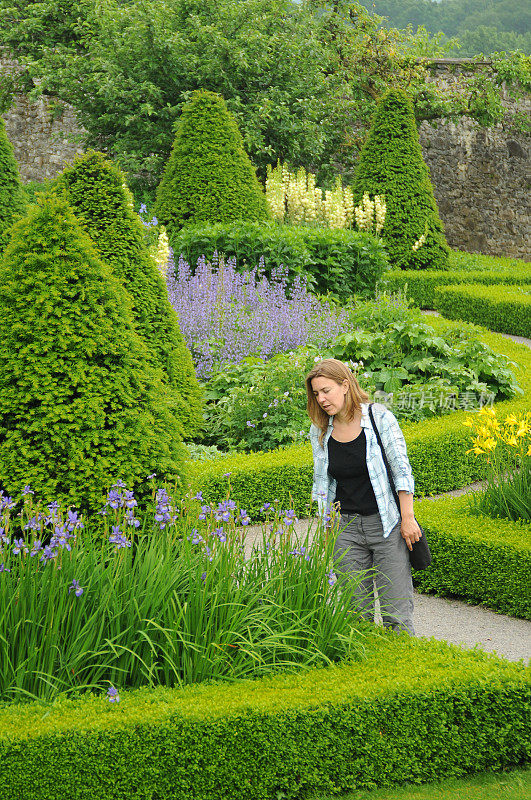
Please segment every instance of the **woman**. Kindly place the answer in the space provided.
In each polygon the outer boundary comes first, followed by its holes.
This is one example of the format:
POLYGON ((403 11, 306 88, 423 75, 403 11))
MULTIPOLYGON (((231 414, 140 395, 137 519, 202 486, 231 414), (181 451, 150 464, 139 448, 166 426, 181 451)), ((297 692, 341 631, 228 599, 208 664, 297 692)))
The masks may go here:
POLYGON ((342 578, 374 568, 361 579, 357 593, 361 612, 367 618, 374 619, 373 578, 379 595, 384 625, 395 630, 406 630, 413 635, 413 590, 408 552, 422 534, 413 512, 414 482, 403 435, 395 417, 385 406, 374 404, 372 410, 386 453, 400 501, 400 515, 393 495, 379 445, 369 417, 368 395, 363 391, 351 370, 339 360, 327 359, 320 362, 311 370, 306 379, 308 413, 313 423, 310 432, 314 461, 314 479, 312 497, 318 501, 320 516, 324 515, 329 504, 338 502, 341 514, 341 530, 334 547, 334 557, 340 561, 336 569, 342 578))

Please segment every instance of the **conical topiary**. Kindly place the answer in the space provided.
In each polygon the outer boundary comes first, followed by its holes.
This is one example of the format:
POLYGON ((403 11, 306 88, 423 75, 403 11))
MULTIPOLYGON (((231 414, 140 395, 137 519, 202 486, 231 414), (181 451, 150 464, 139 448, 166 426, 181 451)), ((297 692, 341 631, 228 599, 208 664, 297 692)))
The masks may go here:
POLYGON ((13 147, 7 136, 4 122, 0 117, 0 251, 4 248, 9 237, 9 232, 13 222, 23 214, 26 204, 26 197, 21 184, 18 167, 14 154, 13 147))
POLYGON ((255 170, 243 147, 243 142, 236 123, 220 96, 208 91, 198 91, 193 94, 191 101, 184 106, 176 127, 176 135, 172 151, 157 191, 156 216, 166 226, 171 244, 174 234, 185 225, 206 222, 229 222, 241 219, 257 221, 268 217, 265 195, 257 179, 255 170))
POLYGON ((133 211, 132 200, 122 172, 101 153, 92 151, 75 159, 72 166, 65 168, 56 185, 65 190, 67 199, 79 221, 91 238, 103 260, 110 266, 130 296, 137 331, 146 343, 156 366, 162 369, 164 382, 168 388, 169 400, 181 425, 181 435, 187 439, 192 438, 202 425, 202 392, 196 377, 191 355, 181 333, 177 316, 169 301, 166 287, 153 258, 146 247, 141 220, 133 211))
POLYGON ((158 480, 175 480, 181 474, 186 451, 175 433, 175 421, 166 404, 160 376, 150 365, 145 345, 135 331, 127 295, 107 265, 98 258, 89 238, 81 228, 63 198, 46 197, 13 227, 12 235, 0 265, 0 484, 9 493, 16 493, 28 484, 46 502, 56 499, 90 509, 100 508, 104 489, 120 478, 141 494, 147 474, 156 473, 158 480))
POLYGON ((428 169, 423 159, 412 105, 404 91, 394 89, 387 92, 379 103, 367 140, 362 150, 353 185, 354 202, 358 203, 366 191, 372 199, 374 195, 385 195, 387 208, 384 227, 381 234, 386 244, 392 265, 403 268, 425 268, 442 269, 447 268, 449 251, 444 235, 443 226, 439 216, 428 169))

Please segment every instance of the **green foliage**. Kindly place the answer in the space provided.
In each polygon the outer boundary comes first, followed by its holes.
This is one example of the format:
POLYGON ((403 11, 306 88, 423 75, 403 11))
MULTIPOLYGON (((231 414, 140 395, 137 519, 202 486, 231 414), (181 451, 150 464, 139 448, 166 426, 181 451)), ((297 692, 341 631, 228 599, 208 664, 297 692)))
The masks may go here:
POLYGON ((472 271, 476 265, 475 262, 469 262, 470 269, 461 269, 449 271, 443 270, 392 270, 384 275, 380 285, 390 292, 405 291, 409 299, 421 308, 433 309, 435 293, 438 286, 460 285, 472 283, 493 287, 499 284, 510 286, 531 283, 531 267, 522 262, 518 265, 513 266, 508 258, 507 264, 487 266, 479 271, 472 271))
POLYGON ((309 286, 321 294, 331 293, 343 298, 353 294, 373 294, 377 283, 388 267, 387 257, 381 242, 369 234, 348 230, 321 229, 310 227, 279 225, 275 223, 242 223, 227 225, 210 225, 185 227, 174 239, 174 251, 184 255, 186 261, 194 266, 201 255, 211 259, 215 251, 228 257, 235 256, 240 270, 256 267, 263 256, 267 275, 283 265, 294 273, 303 273, 307 276, 309 286))
POLYGON ((205 386, 205 398, 211 402, 207 404, 205 414, 205 440, 217 444, 224 450, 267 451, 307 437, 309 422, 306 411, 306 395, 304 375, 313 365, 313 355, 299 347, 298 351, 277 355, 267 361, 259 358, 247 358, 237 364, 226 364, 222 370, 216 373, 205 386))
POLYGON ((363 375, 376 390, 393 395, 391 409, 399 419, 418 420, 448 412, 459 406, 463 396, 473 406, 490 394, 498 399, 514 396, 518 387, 507 359, 479 342, 476 336, 453 327, 443 331, 435 331, 416 310, 408 309, 402 298, 383 294, 373 301, 358 304, 349 310, 349 329, 336 337, 325 354, 341 360, 363 360, 363 375))
MULTIPOLYGON (((83 519, 84 529, 75 528, 67 547, 57 544, 55 558, 49 558, 37 545, 69 520, 61 509, 56 510, 52 523, 41 522, 50 515, 35 498, 25 499, 20 526, 26 535, 12 547, 3 545, 0 596, 0 702, 18 702, 27 698, 55 701, 60 695, 107 688, 109 684, 122 688, 186 685, 203 681, 229 681, 358 658, 363 654, 363 632, 368 626, 355 614, 357 581, 344 588, 338 583, 330 583, 334 540, 321 525, 313 523, 301 540, 302 552, 293 553, 294 545, 288 532, 293 520, 291 512, 272 503, 268 518, 249 553, 242 548, 242 521, 250 521, 245 511, 224 503, 222 509, 210 508, 188 497, 177 500, 158 490, 154 515, 146 511, 135 518, 130 494, 115 486, 107 499, 105 514, 83 519), (139 526, 138 531, 128 523, 130 511, 139 526), (163 523, 156 521, 162 516, 161 505, 167 510, 163 523)), ((2 525, 12 534, 19 508, 11 515, 2 513, 2 525)))
POLYGON ((188 224, 206 223, 229 223, 240 219, 256 221, 269 217, 265 196, 256 176, 255 171, 243 147, 243 141, 235 120, 228 111, 223 98, 209 91, 198 91, 193 94, 189 103, 184 106, 176 127, 176 136, 172 151, 157 191, 155 213, 167 230, 172 247, 181 227, 188 224))
POLYGON ((14 156, 13 148, 7 136, 4 121, 0 118, 0 251, 4 248, 9 239, 10 229, 14 221, 21 216, 25 209, 26 203, 25 195, 21 185, 17 162, 14 156))
POLYGON ((492 67, 460 76, 460 94, 451 86, 438 87, 428 82, 429 66, 424 60, 447 54, 451 43, 425 31, 383 29, 380 17, 347 0, 324 7, 322 2, 293 2, 289 0, 193 0, 145 0, 141 2, 52 0, 28 3, 24 0, 0 0, 0 40, 23 59, 32 77, 26 90, 35 95, 46 92, 76 107, 90 144, 107 150, 126 172, 139 200, 150 201, 171 149, 174 124, 193 91, 206 87, 224 97, 242 132, 246 150, 264 179, 267 165, 280 159, 318 171, 318 184, 332 184, 338 171, 351 177, 377 101, 389 86, 407 88, 413 98, 417 120, 445 117, 454 121, 465 114, 489 126, 505 116, 516 122, 516 114, 502 104, 501 86, 521 94, 529 69, 518 55, 501 53, 492 67))
POLYGON ((147 689, 121 693, 121 704, 110 706, 102 696, 59 700, 53 704, 24 704, 0 710, 0 751, 4 786, 9 787, 9 797, 30 797, 34 800, 57 800, 66 796, 87 800, 126 800, 142 789, 143 796, 206 800, 252 800, 307 796, 321 790, 337 794, 354 786, 362 789, 427 781, 485 770, 497 771, 527 761, 530 745, 529 722, 530 682, 527 668, 477 651, 470 652, 442 643, 403 636, 366 634, 363 662, 222 685, 147 689), (267 742, 267 759, 256 757, 267 742), (165 757, 153 762, 153 752, 163 752, 165 757))
MULTIPOLYGON (((298 514, 307 516, 312 482, 312 456, 309 444, 287 447, 273 452, 227 455, 204 464, 196 462, 190 465, 190 481, 195 490, 202 490, 205 497, 211 502, 224 500, 230 484, 232 497, 249 512, 253 519, 259 519, 264 496, 278 498, 280 506, 288 507, 291 499, 298 514)), ((486 465, 467 453, 470 448, 470 436, 463 424, 466 418, 465 411, 456 411, 447 416, 403 424, 409 457, 415 478, 415 492, 417 496, 436 494, 463 487, 486 476, 486 465)), ((523 390, 523 396, 496 404, 499 413, 519 412, 528 410, 528 394, 531 390, 531 355, 527 347, 507 341, 502 335, 479 331, 479 340, 494 350, 507 356, 515 365, 517 378, 523 390)), ((453 326, 457 331, 468 328, 464 323, 454 324, 435 318, 432 326, 441 332, 453 326)), ((468 330, 478 330, 469 325, 468 330)))
POLYGON ((518 286, 485 286, 471 283, 455 286, 437 286, 434 295, 434 307, 450 319, 464 319, 486 327, 492 330, 531 338, 531 284, 518 286))
POLYGON ((444 0, 437 2, 422 0, 363 0, 362 4, 378 14, 383 15, 390 26, 401 28, 411 24, 415 30, 418 26, 424 26, 431 31, 442 31, 448 36, 457 36, 460 47, 456 47, 459 57, 481 53, 486 54, 502 50, 514 50, 518 48, 525 52, 530 52, 529 26, 531 21, 528 8, 523 4, 516 3, 512 0, 471 0, 465 4, 460 0, 444 0))
POLYGON ((381 235, 385 242, 393 266, 408 269, 443 269, 447 267, 449 250, 446 243, 427 167, 422 156, 412 105, 406 94, 401 91, 391 90, 384 97, 379 105, 369 134, 361 154, 353 185, 354 200, 357 204, 365 191, 371 196, 384 194, 387 207, 385 222, 381 235), (427 240, 415 250, 415 243, 420 241, 423 235, 427 240))
POLYGON ((123 174, 103 154, 92 151, 76 158, 73 165, 66 168, 58 180, 58 188, 66 192, 66 196, 78 219, 93 241, 101 257, 111 268, 129 294, 137 331, 146 343, 154 366, 162 371, 164 385, 168 391, 168 399, 181 426, 184 437, 194 436, 201 424, 201 391, 197 382, 191 356, 182 336, 176 314, 168 300, 166 287, 153 259, 146 247, 142 222, 133 211, 131 195, 126 186, 123 174))
POLYGON ((134 330, 128 297, 108 268, 98 258, 89 239, 63 200, 49 197, 16 224, 0 268, 0 473, 4 490, 14 494, 28 484, 48 502, 58 499, 85 507, 100 507, 102 488, 120 476, 142 494, 141 483, 150 472, 172 481, 182 474, 184 451, 176 434, 177 422, 167 409, 159 373, 150 368, 147 351, 134 330))
POLYGON ((420 591, 461 597, 471 602, 482 604, 508 615, 531 619, 531 597, 529 591, 529 577, 531 566, 531 532, 529 524, 515 522, 505 519, 494 519, 476 515, 470 510, 467 497, 425 500, 415 505, 416 516, 427 532, 433 557, 433 565, 423 573, 415 573, 415 583, 420 591))

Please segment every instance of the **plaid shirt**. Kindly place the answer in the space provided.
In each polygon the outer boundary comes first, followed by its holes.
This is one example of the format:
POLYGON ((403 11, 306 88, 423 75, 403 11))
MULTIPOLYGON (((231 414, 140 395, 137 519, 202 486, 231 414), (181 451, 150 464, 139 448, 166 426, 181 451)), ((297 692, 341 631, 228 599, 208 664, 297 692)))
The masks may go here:
MULTIPOLYGON (((367 468, 376 499, 384 531, 384 537, 388 536, 400 517, 391 489, 381 451, 368 414, 368 404, 362 404, 361 428, 365 428, 367 468)), ((386 407, 380 404, 373 404, 374 417, 385 449, 397 492, 403 490, 409 493, 414 493, 414 481, 403 434, 395 417, 386 407)), ((312 498, 318 502, 319 515, 324 516, 328 507, 335 499, 337 482, 328 474, 328 441, 333 429, 333 416, 330 416, 328 428, 324 436, 322 445, 318 444, 320 429, 312 423, 310 437, 313 452, 314 468, 312 498)))

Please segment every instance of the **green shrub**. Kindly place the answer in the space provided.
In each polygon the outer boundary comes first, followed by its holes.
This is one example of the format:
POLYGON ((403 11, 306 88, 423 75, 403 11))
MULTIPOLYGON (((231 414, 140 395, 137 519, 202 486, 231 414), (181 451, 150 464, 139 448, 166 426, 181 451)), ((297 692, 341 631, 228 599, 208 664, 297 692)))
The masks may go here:
POLYGON ((142 222, 132 208, 132 200, 121 171, 101 153, 92 151, 76 158, 73 165, 65 169, 58 181, 58 189, 64 190, 78 220, 90 236, 103 260, 110 266, 130 296, 137 331, 145 342, 155 367, 161 370, 169 401, 186 437, 194 436, 202 423, 202 406, 201 391, 196 378, 191 356, 181 333, 177 316, 168 299, 166 287, 153 259, 146 247, 142 222))
POLYGON ((531 283, 526 286, 483 286, 471 283, 456 286, 446 285, 436 287, 434 297, 434 308, 450 319, 462 319, 485 326, 492 330, 531 338, 531 283))
POLYGON ((10 229, 14 221, 20 217, 25 210, 26 202, 26 197, 20 181, 18 166, 14 154, 13 147, 7 136, 4 120, 0 118, 0 252, 8 242, 10 229))
POLYGON ((137 490, 147 474, 155 471, 161 480, 182 474, 184 450, 176 435, 176 421, 167 409, 159 373, 150 367, 146 347, 134 331, 128 297, 107 266, 99 260, 87 235, 83 232, 63 199, 46 198, 16 225, 0 266, 0 474, 3 488, 10 493, 20 492, 27 483, 47 501, 59 499, 86 507, 100 507, 102 490, 120 476, 137 490))
POLYGON ((422 156, 412 104, 404 91, 393 89, 384 95, 377 108, 370 132, 361 153, 352 187, 355 204, 360 202, 365 191, 371 198, 376 195, 385 196, 387 208, 385 222, 381 235, 385 242, 392 266, 407 269, 447 269, 449 249, 446 243, 427 167, 422 156), (417 250, 412 247, 425 235, 427 240, 417 250))
POLYGON ((235 120, 229 112, 222 97, 209 91, 198 91, 193 93, 191 101, 184 105, 177 124, 174 145, 157 191, 157 198, 154 211, 160 222, 166 226, 172 247, 176 234, 183 225, 205 222, 229 222, 240 219, 261 220, 269 217, 265 195, 259 183, 253 166, 243 147, 243 141, 235 120))
POLYGON ((531 283, 531 266, 521 262, 519 266, 508 265, 506 269, 500 270, 487 269, 479 271, 407 270, 393 270, 385 274, 380 283, 381 287, 390 292, 397 292, 406 290, 408 298, 421 308, 428 309, 434 309, 434 296, 436 287, 446 285, 476 284, 493 285, 515 285, 531 283))
POLYGON ((423 782, 485 770, 498 770, 526 762, 530 753, 529 705, 531 698, 529 669, 490 655, 406 636, 366 634, 365 657, 361 662, 224 685, 201 685, 179 689, 162 688, 120 692, 120 703, 111 705, 103 696, 73 700, 60 699, 52 705, 24 704, 0 710, 1 797, 7 800, 58 800, 69 796, 78 800, 125 800, 135 796, 205 800, 272 800, 304 797, 316 792, 334 792, 423 782))
POLYGON ((377 283, 388 267, 385 251, 380 241, 370 235, 348 230, 327 229, 258 223, 240 222, 227 225, 220 224, 187 227, 175 235, 173 244, 176 255, 182 253, 186 261, 194 268, 200 255, 211 260, 215 251, 236 259, 239 270, 254 268, 263 256, 265 272, 269 274, 282 265, 292 272, 305 274, 314 290, 321 293, 331 292, 343 298, 352 294, 373 294, 377 283))
MULTIPOLYGON (((253 519, 261 519, 260 510, 264 497, 277 498, 281 506, 288 507, 291 497, 298 515, 308 515, 312 480, 312 455, 309 443, 266 453, 256 453, 245 455, 229 455, 204 463, 196 462, 190 465, 190 479, 194 488, 202 490, 206 499, 213 501, 225 499, 230 481, 232 498, 247 509, 253 519)), ((436 494, 459 488, 486 477, 485 464, 466 452, 470 449, 470 431, 462 425, 466 418, 466 411, 462 410, 443 417, 402 424, 415 480, 415 494, 419 496, 436 494)), ((476 330, 480 340, 498 353, 503 353, 514 363, 517 379, 523 390, 522 396, 495 404, 499 415, 528 410, 528 397, 531 390, 531 354, 528 347, 508 341, 500 335, 478 330, 464 324, 449 323, 441 318, 434 318, 431 322, 436 330, 444 331, 454 324, 457 330, 476 330)))
POLYGON ((422 591, 445 595, 455 595, 474 603, 478 603, 509 615, 531 619, 531 596, 529 578, 531 571, 531 530, 529 525, 499 518, 491 519, 471 513, 467 497, 436 499, 416 503, 415 512, 420 522, 426 530, 433 557, 433 563, 429 570, 414 575, 416 585, 422 591))

